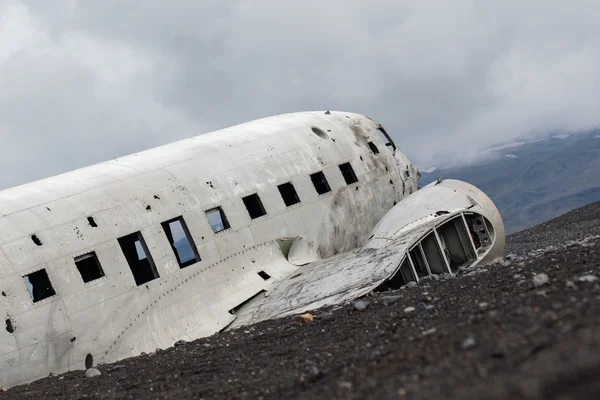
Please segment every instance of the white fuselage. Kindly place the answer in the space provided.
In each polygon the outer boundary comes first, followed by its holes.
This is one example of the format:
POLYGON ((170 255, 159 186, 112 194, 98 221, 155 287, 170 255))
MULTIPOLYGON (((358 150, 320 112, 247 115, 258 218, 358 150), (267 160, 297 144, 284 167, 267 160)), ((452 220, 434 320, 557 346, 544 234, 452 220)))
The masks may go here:
POLYGON ((234 319, 230 311, 298 267, 289 262, 280 246, 290 238, 301 238, 319 259, 353 249, 362 244, 383 215, 404 197, 417 190, 418 172, 401 152, 385 145, 376 130, 381 126, 369 118, 356 114, 337 112, 308 112, 275 116, 224 129, 0 192, 0 312, 6 321, 6 329, 0 329, 0 386, 10 386, 56 373, 83 368, 86 363, 108 362, 170 346, 177 340, 202 337, 222 330, 234 319), (174 232, 168 232, 164 223, 179 218, 193 248, 190 256, 199 260, 184 263, 171 244, 174 232), (136 251, 126 252, 123 247, 134 242, 121 239, 133 233, 148 257, 135 268, 146 271, 136 279, 128 259, 136 256, 136 251), (205 212, 220 207, 228 222, 216 234, 205 212), (319 195, 310 174, 323 172, 330 190, 319 195), (349 164, 358 182, 347 184, 339 165, 349 164), (277 186, 291 182, 296 196, 286 184, 286 201, 277 186), (88 271, 85 279, 78 265, 102 271, 88 271), (32 301, 32 281, 35 285, 37 301, 32 301), (40 278, 39 270, 46 273, 47 280, 40 278), (290 198, 300 201, 287 207, 290 198), (258 216, 251 219, 248 207, 258 216))

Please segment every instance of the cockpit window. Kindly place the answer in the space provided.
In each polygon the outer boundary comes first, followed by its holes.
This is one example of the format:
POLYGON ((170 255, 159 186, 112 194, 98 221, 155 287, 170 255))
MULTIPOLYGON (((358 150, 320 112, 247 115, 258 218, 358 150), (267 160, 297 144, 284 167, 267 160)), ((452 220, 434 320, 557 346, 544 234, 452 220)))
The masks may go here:
POLYGON ((391 138, 387 133, 383 127, 378 127, 377 131, 382 141, 385 143, 386 147, 389 147, 392 151, 396 150, 396 146, 392 139, 391 138))

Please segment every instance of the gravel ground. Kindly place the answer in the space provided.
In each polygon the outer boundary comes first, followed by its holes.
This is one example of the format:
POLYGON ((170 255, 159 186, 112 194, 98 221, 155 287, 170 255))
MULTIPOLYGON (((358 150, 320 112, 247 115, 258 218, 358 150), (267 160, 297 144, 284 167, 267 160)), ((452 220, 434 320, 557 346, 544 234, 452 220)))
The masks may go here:
POLYGON ((375 293, 351 304, 313 311, 312 318, 283 318, 202 339, 153 353, 97 367, 101 375, 87 378, 83 370, 47 378, 0 393, 0 398, 179 398, 278 399, 282 398, 467 399, 600 399, 600 318, 600 238, 580 239, 600 234, 600 203, 595 203, 529 230, 508 237, 508 259, 501 264, 461 271, 457 277, 434 280, 393 292, 375 293))

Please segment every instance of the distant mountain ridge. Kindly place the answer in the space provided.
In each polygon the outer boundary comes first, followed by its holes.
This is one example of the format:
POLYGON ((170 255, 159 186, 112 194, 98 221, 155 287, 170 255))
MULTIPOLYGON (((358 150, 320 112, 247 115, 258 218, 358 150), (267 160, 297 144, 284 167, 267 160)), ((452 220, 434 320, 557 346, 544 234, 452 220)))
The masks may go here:
POLYGON ((503 218, 508 235, 545 221, 592 202, 600 200, 600 130, 592 132, 559 136, 528 142, 519 142, 490 149, 488 159, 469 165, 437 168, 428 173, 422 171, 419 183, 421 187, 435 180, 440 176, 463 180, 476 186, 485 192, 495 203, 503 218))

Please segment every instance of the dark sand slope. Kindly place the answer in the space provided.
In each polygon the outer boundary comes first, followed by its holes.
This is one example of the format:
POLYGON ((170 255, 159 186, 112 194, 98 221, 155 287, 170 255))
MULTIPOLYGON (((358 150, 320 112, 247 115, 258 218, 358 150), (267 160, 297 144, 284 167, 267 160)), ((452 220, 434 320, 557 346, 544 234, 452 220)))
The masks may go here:
POLYGON ((341 306, 336 310, 316 310, 314 321, 295 325, 293 317, 269 321, 233 332, 220 334, 159 352, 99 367, 101 376, 86 379, 82 370, 12 388, 0 395, 1 399, 20 398, 246 398, 251 399, 312 398, 505 399, 589 399, 600 398, 600 250, 600 238, 580 240, 600 233, 600 203, 595 203, 508 238, 508 260, 501 264, 462 272, 455 279, 443 279, 385 294, 378 293, 362 299, 370 304, 362 311, 354 303, 341 306))

